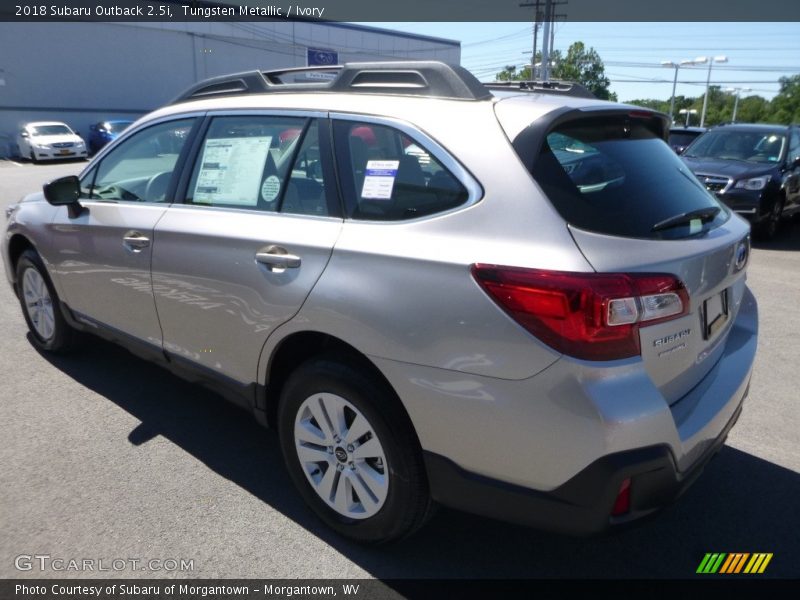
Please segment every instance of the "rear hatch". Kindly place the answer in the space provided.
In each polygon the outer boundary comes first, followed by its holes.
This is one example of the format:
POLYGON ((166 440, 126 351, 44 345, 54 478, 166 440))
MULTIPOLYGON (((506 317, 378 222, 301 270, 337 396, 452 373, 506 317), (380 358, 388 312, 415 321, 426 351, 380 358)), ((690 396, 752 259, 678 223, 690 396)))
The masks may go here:
POLYGON ((543 192, 562 217, 580 250, 597 273, 668 274, 683 284, 686 293, 645 295, 631 299, 630 304, 618 303, 631 319, 638 319, 640 354, 649 376, 671 405, 698 384, 720 358, 745 291, 745 273, 749 250, 749 225, 722 205, 696 178, 665 142, 666 123, 663 115, 620 105, 561 109, 516 132, 505 126, 519 125, 519 107, 504 110, 502 101, 497 103, 496 112, 520 157, 543 192), (650 324, 646 318, 648 301, 667 318, 654 318, 650 324), (664 300, 683 306, 672 314, 664 300))

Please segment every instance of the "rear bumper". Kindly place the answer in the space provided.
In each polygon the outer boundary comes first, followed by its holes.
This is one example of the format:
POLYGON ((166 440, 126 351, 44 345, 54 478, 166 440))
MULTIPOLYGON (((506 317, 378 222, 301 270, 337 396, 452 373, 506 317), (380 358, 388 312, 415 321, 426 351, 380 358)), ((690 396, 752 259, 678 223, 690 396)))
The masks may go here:
POLYGON ((432 494, 440 503, 479 514, 571 534, 587 534, 639 519, 670 503, 694 480, 721 446, 737 419, 748 391, 757 345, 758 319, 757 303, 747 288, 717 363, 695 387, 671 405, 655 386, 638 359, 600 365, 563 358, 530 379, 517 381, 495 379, 378 359, 374 359, 404 402, 424 450, 432 494), (622 517, 609 517, 622 481, 631 478, 631 511, 622 517))
POLYGON ((464 470, 448 459, 434 453, 425 453, 425 461, 432 497, 443 505, 497 519, 571 535, 585 535, 601 533, 650 515, 673 502, 696 480, 706 465, 722 447, 729 432, 739 418, 746 388, 730 421, 698 460, 683 472, 679 470, 668 445, 658 445, 610 454, 595 461, 556 489, 546 492, 541 492, 499 481, 464 470), (625 479, 630 479, 630 510, 622 516, 610 516, 620 487, 625 479))

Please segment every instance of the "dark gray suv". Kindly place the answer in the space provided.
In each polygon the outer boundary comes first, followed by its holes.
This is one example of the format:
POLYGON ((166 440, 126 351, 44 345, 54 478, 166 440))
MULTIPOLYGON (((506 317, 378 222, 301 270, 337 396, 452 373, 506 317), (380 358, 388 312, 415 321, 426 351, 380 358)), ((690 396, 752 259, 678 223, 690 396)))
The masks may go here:
POLYGON ((771 239, 776 233, 781 219, 800 212, 800 127, 763 124, 735 124, 715 127, 701 136, 686 149, 683 155, 685 162, 703 184, 725 204, 740 215, 748 219, 763 237, 771 239))

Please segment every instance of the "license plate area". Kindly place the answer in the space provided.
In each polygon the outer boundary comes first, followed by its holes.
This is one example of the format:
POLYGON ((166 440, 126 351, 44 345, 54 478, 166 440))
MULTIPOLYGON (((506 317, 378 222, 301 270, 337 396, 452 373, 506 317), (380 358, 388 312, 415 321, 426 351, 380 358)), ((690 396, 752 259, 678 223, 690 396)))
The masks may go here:
POLYGON ((728 301, 728 290, 726 289, 712 296, 704 301, 703 306, 703 327, 704 339, 710 339, 723 327, 729 318, 728 301))
POLYGON ((69 149, 62 149, 57 152, 61 155, 67 155, 71 153, 69 149))

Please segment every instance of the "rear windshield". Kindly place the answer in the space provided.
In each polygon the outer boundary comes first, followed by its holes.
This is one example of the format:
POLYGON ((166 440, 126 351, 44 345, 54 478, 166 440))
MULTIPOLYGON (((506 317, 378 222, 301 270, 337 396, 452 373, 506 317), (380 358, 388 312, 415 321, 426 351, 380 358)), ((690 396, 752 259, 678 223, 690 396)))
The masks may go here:
POLYGON ((673 239, 699 235, 722 224, 730 214, 699 182, 667 144, 646 126, 649 122, 623 116, 598 118, 584 118, 559 125, 548 133, 533 167, 532 174, 559 213, 570 225, 589 231, 617 236, 650 239, 673 239))

